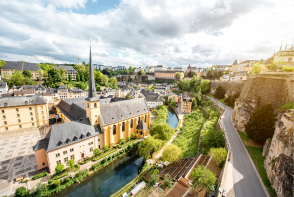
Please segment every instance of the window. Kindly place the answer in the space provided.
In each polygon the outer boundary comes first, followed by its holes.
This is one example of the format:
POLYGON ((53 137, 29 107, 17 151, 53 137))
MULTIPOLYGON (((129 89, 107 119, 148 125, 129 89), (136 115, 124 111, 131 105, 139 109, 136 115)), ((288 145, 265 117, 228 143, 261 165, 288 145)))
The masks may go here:
POLYGON ((64 156, 66 153, 67 155, 67 151, 63 151, 64 156))
POLYGON ((68 157, 64 158, 64 161, 65 163, 68 162, 68 157))
POLYGON ((42 165, 45 166, 45 163, 43 161, 42 165))
POLYGON ((72 148, 71 147, 70 152, 73 152, 74 150, 74 148, 72 148))
POLYGON ((2 110, 2 114, 3 113, 6 111, 2 110))
POLYGON ((146 124, 147 119, 147 115, 145 115, 144 119, 146 120, 144 120, 146 124))
POLYGON ((16 109, 17 113, 19 110, 17 107, 16 109))
POLYGON ((5 127, 5 130, 8 130, 8 127, 5 127))
POLYGON ((29 106, 29 110, 32 110, 31 106, 30 108, 29 106))
POLYGON ((88 142, 88 145, 92 145, 93 143, 94 142, 90 142, 89 144, 88 142))
POLYGON ((113 135, 117 134, 116 133, 116 125, 113 125, 113 135))
POLYGON ((39 107, 42 109, 40 110, 43 110, 43 106, 39 107))
POLYGON ((125 131, 125 122, 123 122, 122 125, 122 131, 125 131))
POLYGON ((58 153, 57 152, 56 157, 60 157, 60 153, 58 153))
POLYGON ((61 160, 56 161, 57 164, 60 164, 61 162, 61 160))
POLYGON ((32 123, 32 126, 34 126, 34 123, 32 123))
POLYGON ((19 125, 19 128, 22 128, 22 125, 19 125))
POLYGON ((31 113, 30 111, 30 115, 33 115, 32 111, 31 113))
POLYGON ((97 140, 100 141, 100 139, 97 140))
POLYGON ((43 117, 42 115, 42 119, 45 119, 44 115, 43 117))
POLYGON ((7 125, 7 121, 4 121, 4 125, 7 125))
POLYGON ((91 147, 90 150, 90 152, 93 152, 93 147, 91 147))
POLYGON ((89 109, 89 102, 87 106, 89 109))
POLYGON ((7 116, 3 115, 3 119, 7 118, 5 117, 7 116))
POLYGON ((94 108, 97 108, 97 104, 95 102, 94 104, 94 108))
POLYGON ((31 121, 33 121, 33 117, 31 117, 31 121))
POLYGON ((41 115, 44 115, 44 111, 41 111, 41 115))
POLYGON ((292 60, 292 58, 290 58, 289 57, 288 62, 291 62, 292 60))
POLYGON ((70 158, 73 159, 75 158, 74 155, 71 155, 70 158))
POLYGON ((140 122, 140 117, 138 117, 138 125, 140 122))
POLYGON ((17 118, 18 117, 21 115, 17 114, 17 118))
POLYGON ((21 122, 20 118, 19 120, 18 118, 18 122, 21 122))

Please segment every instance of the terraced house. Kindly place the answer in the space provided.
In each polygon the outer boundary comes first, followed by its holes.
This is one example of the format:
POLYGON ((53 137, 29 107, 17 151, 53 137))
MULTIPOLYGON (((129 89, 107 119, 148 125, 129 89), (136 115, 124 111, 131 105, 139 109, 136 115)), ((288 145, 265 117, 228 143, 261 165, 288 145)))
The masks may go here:
POLYGON ((0 131, 6 131, 15 130, 23 128, 29 128, 34 127, 38 128, 45 125, 49 125, 48 118, 48 108, 46 100, 41 97, 33 95, 35 96, 8 97, 1 97, 0 100, 1 116, 2 120, 0 123, 0 131))
POLYGON ((41 69, 36 63, 31 63, 17 62, 13 62, 7 61, 5 65, 1 68, 1 77, 4 78, 8 76, 8 75, 12 75, 14 71, 17 71, 21 73, 25 70, 28 70, 32 75, 32 79, 34 80, 38 79, 39 75, 38 70, 42 70, 41 69))
POLYGON ((93 150, 97 148, 101 149, 105 145, 109 146, 113 143, 115 144, 119 143, 121 138, 127 139, 127 137, 134 133, 137 138, 142 138, 148 135, 150 124, 150 116, 147 105, 144 98, 133 99, 119 98, 110 98, 96 95, 94 80, 94 76, 90 49, 89 74, 89 88, 88 97, 74 98, 63 99, 57 106, 57 113, 62 120, 63 124, 53 125, 45 138, 38 141, 34 148, 38 169, 48 167, 50 172, 54 172, 56 165, 60 163, 65 163, 71 159, 80 160, 93 155, 93 150))

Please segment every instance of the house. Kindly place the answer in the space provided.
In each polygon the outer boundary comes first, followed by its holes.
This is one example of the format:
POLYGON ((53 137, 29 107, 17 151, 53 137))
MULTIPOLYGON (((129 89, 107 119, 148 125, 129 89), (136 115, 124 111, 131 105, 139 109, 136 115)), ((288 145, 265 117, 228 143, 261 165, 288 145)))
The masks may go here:
POLYGON ((59 97, 60 99, 64 99, 68 98, 68 90, 66 85, 61 85, 58 87, 58 91, 59 97))
POLYGON ((154 73, 155 71, 155 67, 153 66, 146 66, 145 69, 145 73, 154 73))
POLYGON ((147 103, 148 108, 157 108, 158 105, 163 105, 163 100, 162 100, 160 95, 150 90, 141 89, 140 93, 145 97, 146 105, 147 103))
POLYGON ((182 67, 176 67, 172 70, 179 72, 185 72, 185 69, 182 67))
POLYGON ((88 94, 88 92, 83 90, 79 88, 72 88, 68 90, 68 97, 66 98, 71 98, 82 97, 86 97, 88 94))
POLYGON ((49 114, 48 109, 47 102, 41 97, 33 95, 33 96, 8 97, 0 97, 0 103, 2 119, 3 120, 0 124, 0 131, 6 131, 15 130, 23 128, 29 128, 33 127, 38 128, 45 125, 49 125, 48 118, 49 114))
POLYGON ((6 77, 4 76, 12 75, 14 71, 17 71, 21 73, 25 70, 27 70, 32 74, 32 78, 33 80, 37 80, 39 76, 39 75, 38 71, 42 69, 35 63, 31 63, 17 62, 7 61, 5 65, 1 68, 1 77, 4 78, 6 77))
POLYGON ((154 92, 156 93, 165 92, 171 89, 170 88, 168 85, 156 85, 154 88, 154 92))
POLYGON ((186 73, 192 72, 197 73, 198 72, 198 68, 196 66, 192 66, 189 64, 187 68, 186 73))
POLYGON ((157 71, 166 71, 167 69, 167 67, 166 66, 158 65, 157 65, 155 69, 155 73, 157 71))
POLYGON ((171 97, 177 104, 180 100, 181 98, 182 97, 178 95, 173 93, 174 92, 169 91, 171 92, 166 93, 166 96, 168 97, 168 101, 171 97))
POLYGON ((183 93, 182 95, 181 93, 181 109, 182 113, 191 113, 192 109, 192 99, 187 93, 183 93))
POLYGON ((89 74, 89 88, 88 97, 72 98, 61 100, 57 107, 57 112, 63 123, 61 124, 53 125, 44 139, 38 141, 34 148, 38 169, 49 167, 49 173, 54 173, 56 167, 59 163, 66 164, 68 160, 73 159, 79 161, 92 156, 94 149, 98 148, 102 149, 103 146, 120 143, 120 139, 129 137, 134 133, 137 138, 142 138, 148 135, 150 124, 150 114, 144 98, 135 99, 117 98, 107 98, 96 95, 91 53, 90 49, 89 74))
POLYGON ((60 70, 61 68, 65 70, 66 79, 69 80, 69 75, 71 75, 73 81, 74 80, 75 82, 76 78, 77 72, 73 67, 74 66, 59 65, 57 65, 53 68, 57 68, 55 69, 60 70))
POLYGON ((260 62, 257 60, 244 60, 246 61, 239 60, 235 60, 234 63, 233 63, 231 68, 232 72, 247 71, 249 71, 253 64, 260 62))
POLYGON ((235 73, 235 78, 234 76, 233 81, 246 80, 248 79, 248 71, 240 71, 235 73))
POLYGON ((2 81, 0 81, 0 94, 4 94, 8 93, 8 86, 6 82, 2 81))
MULTIPOLYGON (((171 80, 175 80, 175 73, 179 71, 174 71, 174 70, 172 71, 155 71, 154 75, 156 79, 161 79, 166 80, 164 79, 171 80)), ((184 72, 182 72, 181 80, 183 77, 184 79, 184 72)))

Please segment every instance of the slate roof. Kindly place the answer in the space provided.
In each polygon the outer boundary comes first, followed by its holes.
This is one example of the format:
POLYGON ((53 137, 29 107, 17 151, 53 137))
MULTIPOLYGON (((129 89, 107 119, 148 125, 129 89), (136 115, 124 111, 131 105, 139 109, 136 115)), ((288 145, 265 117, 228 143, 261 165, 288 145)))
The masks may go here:
POLYGON ((40 84, 40 86, 39 84, 36 88, 36 90, 46 90, 46 88, 40 84))
POLYGON ((160 102, 162 101, 160 95, 157 93, 152 92, 154 91, 142 89, 141 92, 144 96, 147 102, 160 102))
POLYGON ((67 89, 67 86, 65 85, 59 85, 58 89, 67 89))
POLYGON ((6 64, 0 69, 12 69, 27 70, 41 70, 41 68, 35 63, 29 63, 17 62, 13 62, 7 61, 6 64))
MULTIPOLYGON (((80 121, 79 120, 61 124, 55 125, 52 126, 49 132, 50 137, 49 135, 45 137, 48 138, 48 142, 47 149, 44 150, 47 152, 49 152, 75 143, 92 137, 98 135, 102 133, 101 129, 99 125, 94 125, 93 127, 90 123, 89 119, 88 118, 80 121)), ((44 147, 44 145, 42 146, 38 145, 39 141, 34 150, 36 150, 40 147, 44 147)))
POLYGON ((33 147, 33 151, 39 150, 43 148, 46 150, 48 146, 49 138, 43 138, 45 139, 38 140, 36 145, 33 147))
POLYGON ((187 93, 183 93, 182 95, 182 99, 185 101, 192 101, 192 99, 187 93))
POLYGON ((13 97, 1 97, 0 100, 0 107, 4 107, 19 106, 29 105, 38 104, 46 104, 46 100, 40 96, 32 95, 33 96, 29 96, 13 97))
POLYGON ((72 72, 77 73, 77 72, 73 67, 73 66, 59 65, 57 65, 53 68, 56 68, 58 70, 61 68, 65 69, 67 72, 72 72))
POLYGON ((146 125, 144 120, 141 120, 140 124, 137 126, 137 129, 143 131, 144 131, 148 129, 147 125, 146 125))
POLYGON ((7 87, 7 83, 3 81, 0 81, 0 88, 4 88, 7 87))

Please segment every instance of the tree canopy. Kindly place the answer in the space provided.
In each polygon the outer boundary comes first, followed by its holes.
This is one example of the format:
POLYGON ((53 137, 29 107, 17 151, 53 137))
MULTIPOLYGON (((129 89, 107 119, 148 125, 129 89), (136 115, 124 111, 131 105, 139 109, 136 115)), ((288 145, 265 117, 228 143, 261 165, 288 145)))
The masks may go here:
POLYGON ((172 162, 180 160, 183 156, 183 154, 181 148, 180 148, 176 145, 175 144, 171 144, 171 145, 166 146, 163 152, 162 156, 162 160, 165 161, 172 162))
POLYGON ((203 94, 207 93, 210 88, 210 81, 208 80, 204 80, 200 82, 202 83, 200 85, 202 94, 203 94))
POLYGON ((214 96, 219 99, 225 98, 224 97, 224 96, 226 92, 224 88, 220 85, 216 88, 216 90, 214 96))
POLYGON ((218 166, 222 167, 224 164, 226 160, 227 155, 227 151, 223 148, 211 148, 209 151, 209 155, 212 156, 212 160, 215 161, 218 166))
POLYGON ((254 141, 260 144, 264 144, 267 138, 272 138, 275 129, 274 127, 276 119, 276 115, 273 108, 271 103, 266 103, 268 104, 263 105, 256 109, 254 113, 251 116, 249 120, 245 126, 245 132, 248 136, 250 138, 254 141))
POLYGON ((142 143, 141 142, 138 148, 140 157, 143 157, 145 159, 149 159, 153 153, 159 150, 163 143, 164 142, 158 139, 154 139, 152 136, 148 136, 142 143))
POLYGON ((199 192, 205 189, 207 189, 208 190, 213 188, 217 179, 213 173, 208 169, 204 166, 202 166, 198 165, 191 173, 190 177, 192 180, 192 187, 199 192))
POLYGON ((253 64, 251 70, 250 68, 250 73, 260 73, 261 72, 263 68, 263 63, 262 65, 259 61, 258 63, 253 64))
POLYGON ((160 123, 158 124, 157 124, 151 128, 150 133, 155 139, 159 139, 163 141, 168 141, 172 137, 174 133, 174 129, 173 129, 166 123, 160 123))

